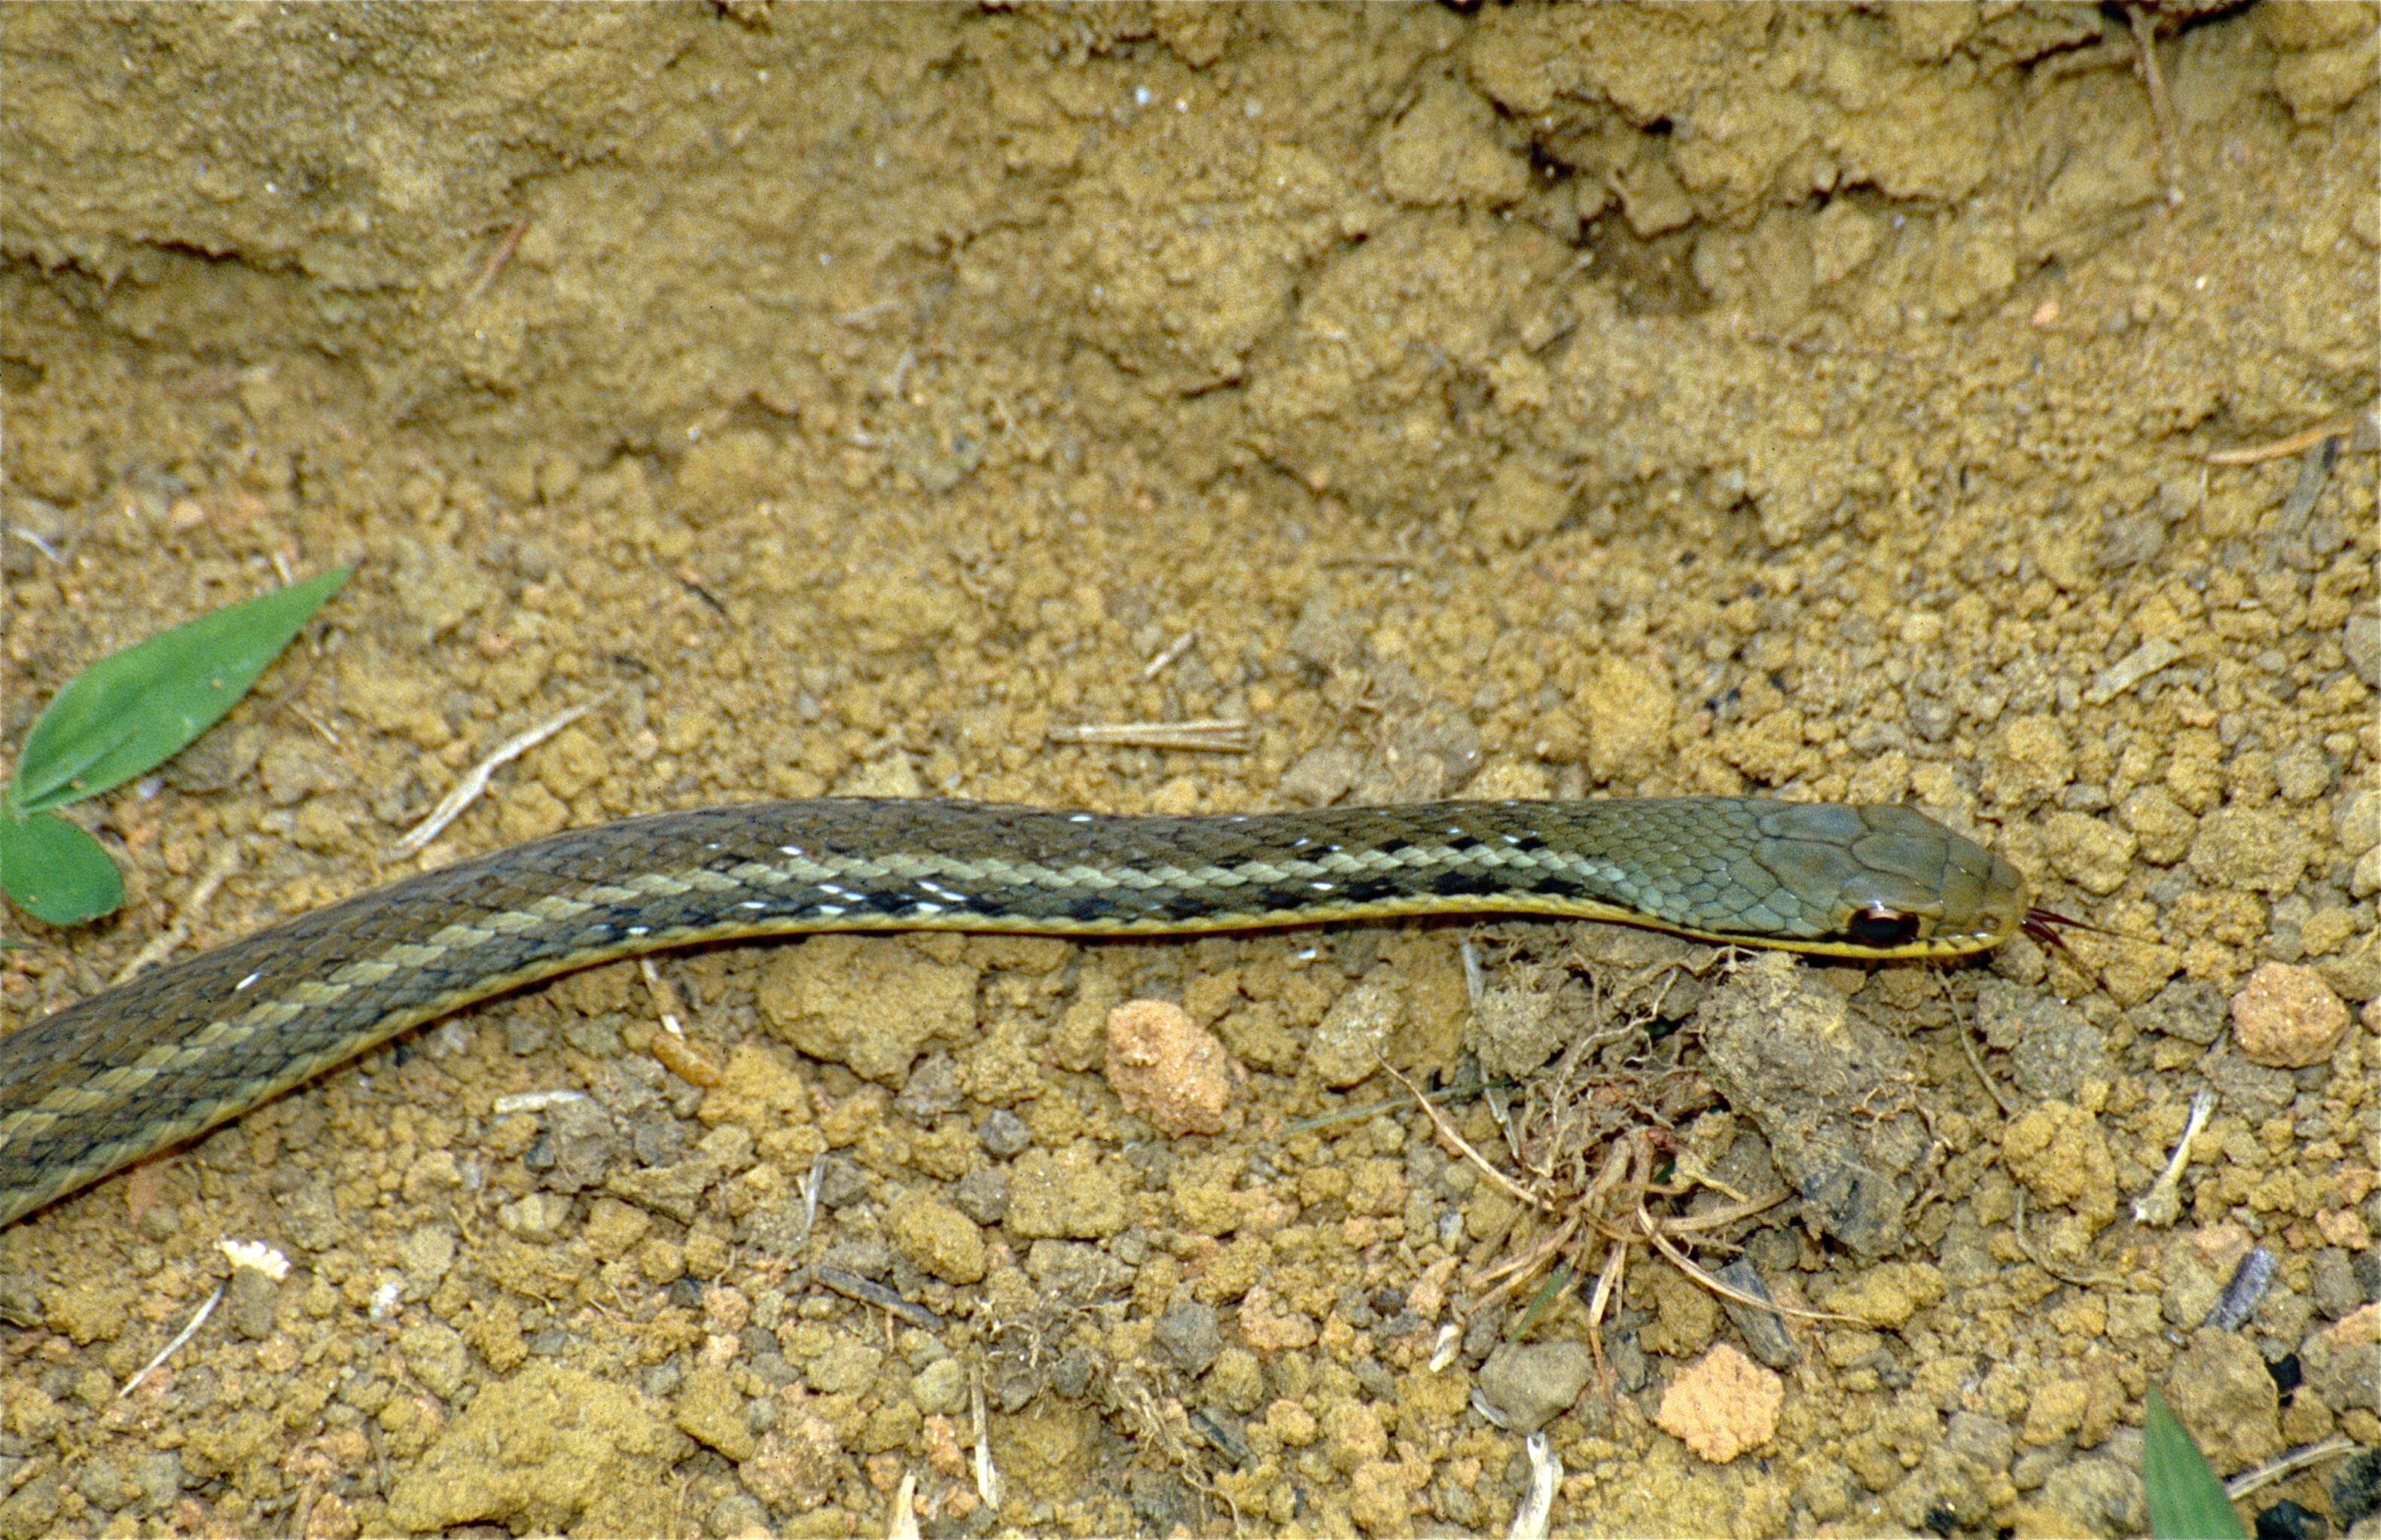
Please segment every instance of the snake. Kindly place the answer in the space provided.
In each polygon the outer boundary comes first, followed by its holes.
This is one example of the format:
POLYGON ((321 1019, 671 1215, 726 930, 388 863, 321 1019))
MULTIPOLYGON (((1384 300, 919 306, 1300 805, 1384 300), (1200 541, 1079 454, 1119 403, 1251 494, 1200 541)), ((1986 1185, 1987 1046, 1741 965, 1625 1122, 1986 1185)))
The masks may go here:
POLYGON ((800 933, 926 929, 1087 935, 1164 935, 1430 914, 1539 914, 1637 924, 1703 941, 1859 959, 1950 959, 1984 951, 2064 918, 2030 906, 2026 881, 2007 861, 1909 807, 1691 797, 1440 802, 1239 814, 1109 815, 958 801, 826 798, 704 806, 572 829, 414 874, 152 970, 0 1035, 0 1226, 251 1108, 410 1028, 507 990, 603 961, 699 943, 800 933))

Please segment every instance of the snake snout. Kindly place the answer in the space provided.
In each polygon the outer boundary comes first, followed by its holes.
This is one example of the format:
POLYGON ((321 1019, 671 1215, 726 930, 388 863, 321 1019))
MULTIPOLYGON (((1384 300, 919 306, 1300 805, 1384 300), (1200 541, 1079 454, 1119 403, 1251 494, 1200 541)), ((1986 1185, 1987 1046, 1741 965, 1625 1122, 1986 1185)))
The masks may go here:
POLYGON ((1852 846, 1861 868, 1840 886, 1844 935, 1881 948, 1949 954, 1985 949, 2014 935, 2025 919, 2029 899, 2028 885, 2015 868, 1997 855, 1909 809, 1863 808, 1875 831, 1852 846))

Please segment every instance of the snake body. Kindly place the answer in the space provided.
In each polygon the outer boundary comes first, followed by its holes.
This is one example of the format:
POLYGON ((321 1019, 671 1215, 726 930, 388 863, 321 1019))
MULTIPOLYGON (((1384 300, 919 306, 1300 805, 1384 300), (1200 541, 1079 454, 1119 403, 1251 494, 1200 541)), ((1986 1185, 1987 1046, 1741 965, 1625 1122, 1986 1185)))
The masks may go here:
POLYGON ((836 930, 944 929, 1089 935, 1173 934, 1441 912, 1531 912, 1638 923, 1707 940, 1863 958, 1949 957, 1991 948, 2027 923, 2026 885, 2007 862, 1910 809, 1708 798, 1456 803, 1244 815, 1116 816, 955 801, 832 799, 729 805, 652 815, 563 833, 409 877, 151 972, 0 1036, 0 1226, 159 1149, 231 1118, 410 1027, 509 988, 603 960, 707 940, 836 930))

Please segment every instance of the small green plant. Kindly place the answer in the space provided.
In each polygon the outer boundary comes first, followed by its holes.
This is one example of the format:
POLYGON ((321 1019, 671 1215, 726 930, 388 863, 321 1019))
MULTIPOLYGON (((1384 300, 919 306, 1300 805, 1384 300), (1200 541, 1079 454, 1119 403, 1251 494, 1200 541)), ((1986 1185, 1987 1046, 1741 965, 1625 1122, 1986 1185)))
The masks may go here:
POLYGON ((2143 1431, 2143 1473, 2152 1534, 2158 1540, 2246 1540, 2244 1526, 2192 1434, 2173 1413, 2155 1387, 2148 1389, 2143 1431))
POLYGON ((32 725, 10 782, 0 793, 0 890, 24 911, 53 925, 71 925, 109 913, 123 901, 122 879, 109 855, 86 831, 50 810, 104 793, 165 762, 224 715, 353 570, 352 564, 217 611, 108 655, 68 682, 32 725))

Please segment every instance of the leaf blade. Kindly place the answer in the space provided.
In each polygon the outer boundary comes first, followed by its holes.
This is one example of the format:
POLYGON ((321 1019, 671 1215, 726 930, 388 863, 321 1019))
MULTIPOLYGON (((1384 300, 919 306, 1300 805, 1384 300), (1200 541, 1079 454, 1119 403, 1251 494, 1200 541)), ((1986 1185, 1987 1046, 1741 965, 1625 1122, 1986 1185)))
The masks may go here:
POLYGON ((350 564, 203 616, 104 657, 69 681, 47 705, 28 736, 6 797, 9 811, 22 816, 105 792, 171 757, 224 715, 355 569, 350 564))
POLYGON ((121 905, 124 896, 121 874, 103 846, 80 827, 53 813, 43 812, 23 819, 0 814, 0 887, 14 903, 44 923, 59 926, 79 924, 110 912, 121 905))
POLYGON ((2196 1442, 2169 1408, 2158 1389, 2152 1386, 2147 1394, 2143 1428, 2143 1475, 2152 1534, 2157 1540, 2247 1540, 2244 1526, 2196 1442))

